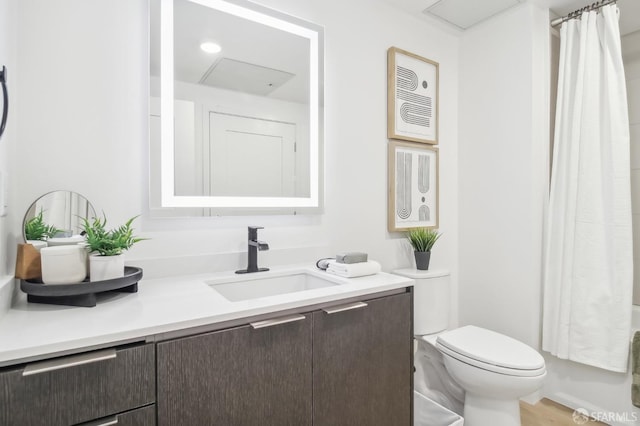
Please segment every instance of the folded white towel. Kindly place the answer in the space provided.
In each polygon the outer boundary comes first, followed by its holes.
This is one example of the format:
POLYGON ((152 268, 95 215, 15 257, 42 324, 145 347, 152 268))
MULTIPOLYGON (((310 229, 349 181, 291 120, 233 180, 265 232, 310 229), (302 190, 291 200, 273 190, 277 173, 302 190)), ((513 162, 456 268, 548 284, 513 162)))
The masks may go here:
POLYGON ((378 274, 381 270, 381 266, 378 262, 371 260, 370 261, 350 264, 338 263, 334 261, 330 263, 327 269, 327 272, 343 277, 350 278, 378 274))

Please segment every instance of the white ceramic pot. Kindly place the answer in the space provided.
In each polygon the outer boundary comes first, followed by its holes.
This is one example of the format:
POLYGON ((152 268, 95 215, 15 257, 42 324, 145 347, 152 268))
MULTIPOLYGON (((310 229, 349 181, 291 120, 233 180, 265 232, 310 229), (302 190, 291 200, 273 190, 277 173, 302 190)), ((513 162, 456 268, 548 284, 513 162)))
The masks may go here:
POLYGON ((77 245, 71 246, 44 247, 40 250, 41 260, 42 279, 45 284, 69 284, 80 283, 87 277, 86 258, 86 252, 83 247, 77 245))
POLYGON ((103 256, 95 254, 91 254, 89 257, 90 281, 102 281, 116 278, 120 278, 124 276, 124 256, 123 254, 115 256, 103 256))

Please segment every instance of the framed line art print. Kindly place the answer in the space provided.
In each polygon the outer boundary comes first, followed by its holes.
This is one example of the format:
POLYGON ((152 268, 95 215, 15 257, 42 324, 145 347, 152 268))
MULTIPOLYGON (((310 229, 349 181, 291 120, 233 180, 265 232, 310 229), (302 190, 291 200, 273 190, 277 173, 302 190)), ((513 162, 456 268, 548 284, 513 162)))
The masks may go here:
POLYGON ((439 64, 435 62, 395 47, 388 48, 387 116, 388 138, 404 140, 429 144, 438 144, 438 124, 439 64))
POLYGON ((438 228, 439 183, 438 166, 438 148, 426 144, 396 141, 391 141, 389 145, 388 158, 388 231, 393 232, 405 231, 411 228, 421 227, 438 228))

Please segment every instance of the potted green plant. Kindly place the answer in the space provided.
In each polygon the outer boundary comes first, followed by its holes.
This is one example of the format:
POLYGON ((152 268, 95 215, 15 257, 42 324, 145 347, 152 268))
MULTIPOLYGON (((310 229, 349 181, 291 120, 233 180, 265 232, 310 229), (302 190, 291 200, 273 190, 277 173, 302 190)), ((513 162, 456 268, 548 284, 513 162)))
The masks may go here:
POLYGON ((432 229, 422 228, 413 228, 407 234, 408 240, 414 250, 414 254, 416 262, 416 268, 419 270, 428 270, 431 252, 432 247, 441 235, 438 231, 432 229))
POLYGON ((90 254, 89 261, 89 269, 90 281, 101 281, 125 276, 124 275, 124 252, 143 239, 133 235, 132 223, 138 216, 133 217, 127 221, 124 225, 110 230, 106 229, 107 220, 103 213, 103 218, 93 218, 91 222, 87 218, 82 218, 86 241, 86 246, 90 254))

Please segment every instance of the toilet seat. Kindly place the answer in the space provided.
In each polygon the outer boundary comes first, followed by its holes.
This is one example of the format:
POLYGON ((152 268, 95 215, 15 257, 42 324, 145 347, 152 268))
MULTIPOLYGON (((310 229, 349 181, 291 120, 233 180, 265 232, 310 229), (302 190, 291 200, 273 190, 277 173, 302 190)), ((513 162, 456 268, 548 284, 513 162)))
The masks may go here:
POLYGON ((505 375, 528 377, 543 375, 546 371, 543 357, 531 347, 519 341, 498 333, 475 326, 466 326, 440 334, 436 340, 436 347, 443 353, 463 362, 482 369, 505 375))

